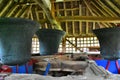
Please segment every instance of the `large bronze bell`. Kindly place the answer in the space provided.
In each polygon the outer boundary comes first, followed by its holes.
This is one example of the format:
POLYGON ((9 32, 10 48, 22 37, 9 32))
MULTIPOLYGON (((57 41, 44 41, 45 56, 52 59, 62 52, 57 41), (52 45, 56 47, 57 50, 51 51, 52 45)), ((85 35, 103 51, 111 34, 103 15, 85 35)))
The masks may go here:
POLYGON ((0 59, 2 64, 12 65, 16 65, 16 64, 20 65, 26 63, 31 57, 31 48, 32 38, 34 34, 38 29, 39 28, 39 24, 38 23, 31 20, 19 18, 0 18, 0 59))
POLYGON ((39 39, 40 45, 40 55, 53 55, 58 52, 59 45, 61 41, 63 36, 64 36, 65 32, 65 31, 53 29, 39 29, 36 33, 39 39))
POLYGON ((100 49, 102 57, 105 59, 111 60, 115 60, 120 58, 120 27, 115 27, 111 28, 105 28, 93 30, 93 31, 97 37, 99 41, 100 45, 100 49))

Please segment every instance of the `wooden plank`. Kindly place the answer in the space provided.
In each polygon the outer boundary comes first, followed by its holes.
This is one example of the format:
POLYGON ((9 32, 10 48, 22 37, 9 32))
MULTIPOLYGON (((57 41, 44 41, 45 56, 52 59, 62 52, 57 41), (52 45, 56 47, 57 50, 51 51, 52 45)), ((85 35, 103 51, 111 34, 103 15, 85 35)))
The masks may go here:
POLYGON ((106 0, 106 1, 116 12, 120 14, 120 9, 115 5, 110 1, 112 0, 106 0))
POLYGON ((65 17, 61 16, 58 18, 56 18, 60 21, 82 21, 95 22, 105 22, 116 23, 120 23, 120 17, 106 17, 92 16, 63 16, 65 17))
POLYGON ((13 3, 13 0, 9 0, 7 4, 0 13, 0 16, 4 15, 8 9, 13 3))
MULTIPOLYGON (((79 71, 84 70, 85 70, 85 69, 88 65, 86 61, 76 61, 62 60, 58 60, 56 59, 54 60, 50 61, 52 60, 49 61, 51 65, 50 71, 60 71, 58 70, 65 71, 76 71, 81 70, 79 71)), ((40 70, 44 71, 48 63, 49 62, 41 61, 37 63, 36 64, 36 68, 40 70)))
POLYGON ((116 16, 117 16, 109 7, 108 9, 108 5, 107 7, 103 2, 100 1, 102 0, 98 0, 98 2, 99 2, 101 7, 109 14, 113 17, 116 16))

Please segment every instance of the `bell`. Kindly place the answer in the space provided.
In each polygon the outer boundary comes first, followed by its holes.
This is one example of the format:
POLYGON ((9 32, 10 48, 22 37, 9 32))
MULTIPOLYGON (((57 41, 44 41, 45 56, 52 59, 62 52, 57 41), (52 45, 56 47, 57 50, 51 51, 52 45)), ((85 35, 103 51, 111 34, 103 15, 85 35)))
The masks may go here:
POLYGON ((63 36, 64 36, 65 32, 61 30, 51 29, 39 29, 36 33, 39 39, 40 45, 40 55, 53 55, 58 52, 59 45, 61 41, 63 36))
POLYGON ((11 65, 18 65, 16 64, 20 65, 26 63, 29 59, 30 61, 31 55, 31 48, 32 38, 34 34, 38 29, 39 28, 39 24, 38 23, 31 20, 19 18, 0 18, 0 59, 2 64, 11 65))
POLYGON ((113 60, 119 59, 120 57, 120 27, 115 27, 111 28, 104 28, 93 30, 93 31, 97 37, 99 41, 100 45, 100 49, 101 55, 104 59, 113 60))

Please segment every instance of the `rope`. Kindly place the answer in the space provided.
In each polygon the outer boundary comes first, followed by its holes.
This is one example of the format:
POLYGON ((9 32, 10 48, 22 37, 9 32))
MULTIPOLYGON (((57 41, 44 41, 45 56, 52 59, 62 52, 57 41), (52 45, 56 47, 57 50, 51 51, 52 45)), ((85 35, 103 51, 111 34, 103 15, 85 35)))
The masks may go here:
POLYGON ((108 60, 105 70, 106 69, 107 71, 110 65, 110 61, 108 60))
POLYGON ((18 71, 19 65, 16 65, 16 73, 18 73, 18 71))
POLYGON ((120 69, 119 65, 118 60, 115 61, 116 65, 116 66, 118 70, 118 74, 120 74, 120 69))
POLYGON ((25 67, 26 73, 28 73, 28 64, 26 62, 25 67))

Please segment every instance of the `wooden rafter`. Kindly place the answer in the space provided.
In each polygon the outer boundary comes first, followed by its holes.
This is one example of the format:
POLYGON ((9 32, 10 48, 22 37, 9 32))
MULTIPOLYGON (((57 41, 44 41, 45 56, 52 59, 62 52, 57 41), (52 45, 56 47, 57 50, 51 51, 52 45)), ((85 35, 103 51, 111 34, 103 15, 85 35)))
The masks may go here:
POLYGON ((0 0, 0 11, 2 11, 5 7, 9 1, 7 0, 0 0))
POLYGON ((91 8, 97 9, 95 10, 100 12, 102 16, 110 16, 106 13, 105 12, 105 11, 97 6, 94 2, 91 2, 91 3, 93 7, 91 8))
POLYGON ((34 0, 43 10, 45 13, 47 17, 47 18, 51 24, 53 27, 54 25, 54 28, 58 29, 62 29, 60 25, 53 16, 50 9, 49 10, 49 6, 45 4, 47 2, 44 0, 34 0))
MULTIPOLYGON (((92 10, 90 5, 88 4, 86 0, 84 0, 84 2, 86 6, 90 12, 93 16, 96 16, 96 14, 92 12, 94 11, 92 10)), ((101 27, 99 22, 97 22, 100 27, 101 27)), ((94 29, 94 28, 93 27, 93 29, 94 29)))
POLYGON ((19 6, 22 8, 20 9, 19 10, 15 16, 13 17, 17 17, 21 16, 21 15, 27 7, 28 6, 19 6))
POLYGON ((23 13, 30 7, 28 6, 25 7, 24 6, 21 12, 21 13, 17 16, 20 17, 25 14, 23 13))
POLYGON ((26 13, 28 15, 30 13, 28 13, 30 9, 30 6, 28 6, 24 12, 19 16, 22 18, 26 17, 25 16, 26 13))
POLYGON ((106 0, 107 3, 119 14, 120 14, 120 9, 115 5, 110 1, 112 0, 106 0))
MULTIPOLYGON (((111 17, 119 17, 109 8, 107 7, 109 6, 104 5, 106 4, 100 1, 102 0, 95 1, 97 0, 94 0, 92 3, 98 10, 104 14, 104 17, 105 16, 108 17, 108 16, 111 17), (107 14, 104 12, 105 10, 107 13, 107 14), (112 11, 112 15, 111 13, 112 11), (93 2, 94 2, 94 3, 93 4, 93 2), (99 6, 98 7, 98 5, 99 5, 99 6), (100 6, 102 7, 99 7, 100 6)), ((110 27, 113 26, 113 24, 112 26, 109 22, 107 23, 101 23, 103 24, 110 27)), ((99 13, 97 14, 100 16, 102 16, 103 16, 103 15, 102 15, 99 13)), ((95 13, 97 13, 97 10, 94 10, 95 13)), ((92 10, 94 9, 93 7, 92 10)), ((115 23, 114 24, 115 26, 115 23)))
POLYGON ((7 4, 4 8, 0 13, 0 16, 2 16, 6 14, 6 12, 13 3, 13 0, 9 0, 7 4))
POLYGON ((100 4, 100 5, 107 13, 108 14, 113 17, 117 16, 116 17, 118 16, 109 8, 108 9, 108 5, 107 7, 103 2, 100 1, 102 0, 98 0, 98 1, 100 4))
MULTIPOLYGON (((90 6, 89 3, 87 3, 87 1, 84 0, 85 3, 87 7, 93 16, 96 16, 97 13, 97 16, 103 16, 90 6), (94 13, 93 12, 94 11, 94 13), (95 14, 94 14, 95 13, 95 14)), ((99 6, 104 6, 104 8, 102 7, 104 10, 106 10, 106 12, 111 13, 111 12, 109 12, 110 10, 100 0, 96 1, 96 5, 97 3, 100 3, 98 4, 99 6), (105 9, 107 8, 108 10, 105 9)), ((112 25, 109 22, 107 23, 107 22, 100 22, 100 23, 98 23, 99 25, 103 24, 104 26, 106 26, 106 27, 111 27, 111 26, 114 26, 112 25), (102 23, 100 24, 100 23, 102 23)), ((114 16, 115 14, 110 17, 116 17, 116 16, 114 16)), ((117 25, 114 23, 114 25, 117 25)), ((109 15, 110 16, 110 15, 109 15)), ((118 16, 117 16, 118 17, 118 16)))
POLYGON ((57 18, 60 22, 65 21, 82 21, 95 22, 103 22, 116 23, 120 23, 120 17, 106 17, 92 16, 66 16, 62 17, 63 16, 57 18))
POLYGON ((11 17, 15 10, 16 11, 18 9, 18 5, 17 7, 15 3, 14 5, 6 15, 7 17, 11 17))
POLYGON ((32 6, 31 8, 31 12, 33 20, 37 20, 37 17, 36 10, 35 6, 32 6))
POLYGON ((35 8, 35 14, 37 19, 35 20, 40 21, 38 11, 37 13, 37 8, 35 8))
POLYGON ((30 5, 29 13, 30 15, 31 20, 34 20, 34 16, 32 11, 32 7, 34 6, 30 5))

